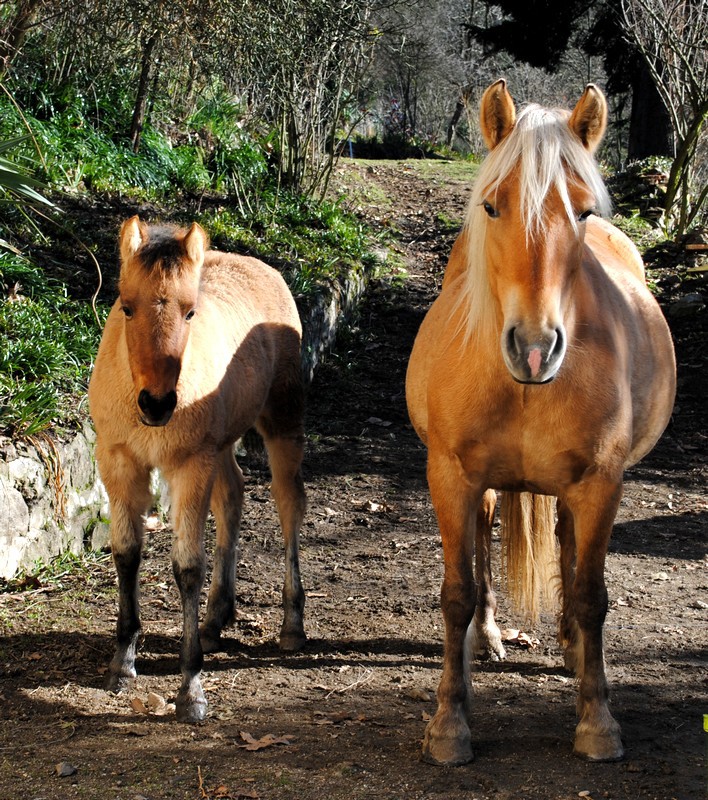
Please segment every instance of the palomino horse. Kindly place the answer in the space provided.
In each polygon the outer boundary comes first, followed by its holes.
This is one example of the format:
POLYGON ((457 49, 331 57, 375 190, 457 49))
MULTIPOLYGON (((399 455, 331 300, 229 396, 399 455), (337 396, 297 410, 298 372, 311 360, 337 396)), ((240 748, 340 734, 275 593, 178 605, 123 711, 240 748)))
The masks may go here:
POLYGON ((669 330, 645 283, 641 258, 625 235, 590 214, 610 204, 592 155, 604 133, 607 111, 603 94, 589 84, 571 115, 530 105, 518 115, 503 79, 487 89, 481 101, 481 130, 491 152, 478 173, 464 229, 453 250, 441 291, 420 327, 408 367, 407 400, 412 423, 428 449, 427 478, 442 537, 445 563, 441 602, 445 625, 445 653, 436 714, 427 728, 423 748, 426 759, 445 764, 463 764, 473 758, 467 708, 469 692, 465 635, 470 627, 478 650, 502 656, 489 569, 489 541, 497 490, 503 490, 502 524, 517 523, 507 535, 506 570, 522 598, 535 566, 554 545, 552 497, 557 498, 556 535, 560 543, 560 574, 563 599, 559 637, 580 680, 575 752, 591 760, 616 760, 623 755, 619 726, 609 711, 603 648, 603 627, 608 601, 604 578, 605 555, 622 491, 623 471, 650 451, 670 419, 675 389, 675 363, 669 330), (475 547, 477 584, 471 574, 475 547))
POLYGON ((96 457, 111 506, 111 545, 119 583, 117 648, 110 665, 108 688, 119 691, 135 676, 135 657, 139 632, 138 575, 143 537, 142 517, 150 502, 149 480, 151 468, 160 468, 170 487, 174 535, 171 560, 183 607, 183 636, 180 654, 182 681, 176 704, 178 720, 193 722, 205 718, 207 703, 199 680, 204 653, 218 649, 222 627, 233 621, 238 537, 244 487, 243 477, 234 457, 234 442, 254 425, 264 438, 272 474, 272 489, 285 542, 284 621, 279 638, 282 650, 297 650, 305 641, 303 622, 304 594, 299 575, 298 538, 306 504, 301 468, 304 444, 303 399, 300 359, 301 326, 293 298, 278 272, 257 260, 208 250, 207 235, 196 222, 187 230, 145 225, 136 216, 123 223, 120 235, 120 295, 108 316, 89 388, 89 403, 97 434, 96 457), (216 521, 214 568, 204 625, 198 629, 199 599, 205 576, 204 526, 210 506, 216 521))

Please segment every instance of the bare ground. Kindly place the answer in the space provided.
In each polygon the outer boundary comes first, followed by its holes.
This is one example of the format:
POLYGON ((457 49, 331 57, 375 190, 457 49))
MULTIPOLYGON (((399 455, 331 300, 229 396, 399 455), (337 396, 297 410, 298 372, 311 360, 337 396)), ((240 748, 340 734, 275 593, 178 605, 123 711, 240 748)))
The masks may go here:
MULTIPOLYGON (((477 665, 472 727, 476 761, 464 767, 439 769, 419 760, 425 721, 433 714, 442 656, 442 623, 438 596, 442 576, 441 547, 425 483, 425 452, 408 424, 403 389, 405 366, 415 332, 435 293, 454 234, 448 221, 461 218, 468 185, 456 178, 433 180, 410 164, 344 165, 341 174, 367 217, 394 231, 409 279, 379 281, 363 306, 358 324, 319 372, 310 390, 305 474, 310 506, 302 538, 302 570, 307 592, 305 651, 283 657, 274 644, 280 624, 281 549, 265 464, 257 454, 243 459, 247 482, 238 583, 238 620, 224 651, 207 658, 204 679, 211 715, 196 728, 177 723, 169 704, 178 686, 179 601, 169 568, 170 532, 158 525, 148 539, 142 573, 143 639, 138 665, 140 675, 132 692, 116 697, 101 689, 113 645, 115 594, 113 569, 107 555, 0 596, 0 800, 84 798, 134 800, 242 798, 320 800, 352 798, 482 800, 594 798, 686 800, 705 796, 707 619, 706 498, 705 318, 676 321, 675 332, 680 368, 679 398, 673 422, 655 452, 630 474, 608 561, 607 576, 611 605, 606 627, 606 648, 614 711, 623 728, 627 759, 617 764, 588 764, 572 756, 576 683, 563 669, 552 613, 525 634, 539 642, 532 648, 509 644, 507 661, 477 665)), ((501 594, 499 621, 503 628, 524 628, 501 594)))

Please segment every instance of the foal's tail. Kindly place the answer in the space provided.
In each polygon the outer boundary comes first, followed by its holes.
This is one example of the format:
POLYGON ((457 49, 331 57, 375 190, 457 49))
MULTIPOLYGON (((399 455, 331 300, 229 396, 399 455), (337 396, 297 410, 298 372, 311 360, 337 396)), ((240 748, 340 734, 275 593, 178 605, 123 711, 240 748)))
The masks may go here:
POLYGON ((503 492, 501 506, 502 569, 505 573, 508 592, 515 606, 525 612, 531 622, 535 621, 541 608, 550 608, 557 597, 556 583, 558 572, 556 553, 555 520, 555 497, 527 493, 503 492))

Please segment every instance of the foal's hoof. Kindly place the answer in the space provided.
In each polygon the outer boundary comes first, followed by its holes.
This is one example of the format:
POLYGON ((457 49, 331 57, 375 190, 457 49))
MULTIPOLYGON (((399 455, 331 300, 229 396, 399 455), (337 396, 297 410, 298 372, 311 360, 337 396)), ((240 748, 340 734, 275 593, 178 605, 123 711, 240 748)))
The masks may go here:
POLYGON ((576 731, 574 746, 574 754, 579 757, 592 762, 611 762, 621 760, 624 756, 624 752, 620 737, 618 732, 594 733, 587 731, 576 731))
POLYGON ((203 653, 207 654, 217 652, 222 649, 220 630, 212 630, 202 627, 200 630, 200 641, 203 653))
POLYGON ((279 642, 279 646, 282 651, 294 653, 299 651, 303 648, 307 641, 307 638, 303 631, 289 632, 281 631, 279 642))
POLYGON ((112 673, 109 673, 105 683, 105 690, 117 694, 118 694, 128 690, 133 683, 136 676, 136 674, 130 675, 124 675, 112 673))
POLYGON ((455 738, 433 739, 426 732, 422 749, 423 760, 431 764, 442 766, 459 766, 471 762, 474 757, 470 741, 466 740, 461 741, 455 738))

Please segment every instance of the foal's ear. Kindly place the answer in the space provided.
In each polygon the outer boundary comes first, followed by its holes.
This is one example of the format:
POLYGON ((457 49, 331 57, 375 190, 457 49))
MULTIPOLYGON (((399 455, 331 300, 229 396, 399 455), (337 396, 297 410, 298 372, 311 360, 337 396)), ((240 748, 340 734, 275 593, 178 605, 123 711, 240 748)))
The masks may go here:
POLYGON ((516 118, 516 113, 513 100, 507 89, 505 79, 500 79, 486 89, 482 97, 480 107, 480 124, 481 132, 487 147, 491 150, 495 147, 510 133, 514 126, 516 118))
POLYGON ((603 137, 607 122, 607 104, 604 94, 595 84, 588 84, 571 115, 568 123, 570 128, 580 139, 583 144, 591 153, 595 151, 603 137))
POLYGON ((207 234, 199 224, 194 222, 189 229, 183 240, 183 247, 188 258, 195 266, 199 267, 203 264, 205 251, 207 247, 207 234))
POLYGON ((147 237, 147 229, 145 224, 136 215, 123 222, 120 230, 119 239, 121 261, 125 263, 136 253, 147 237))

